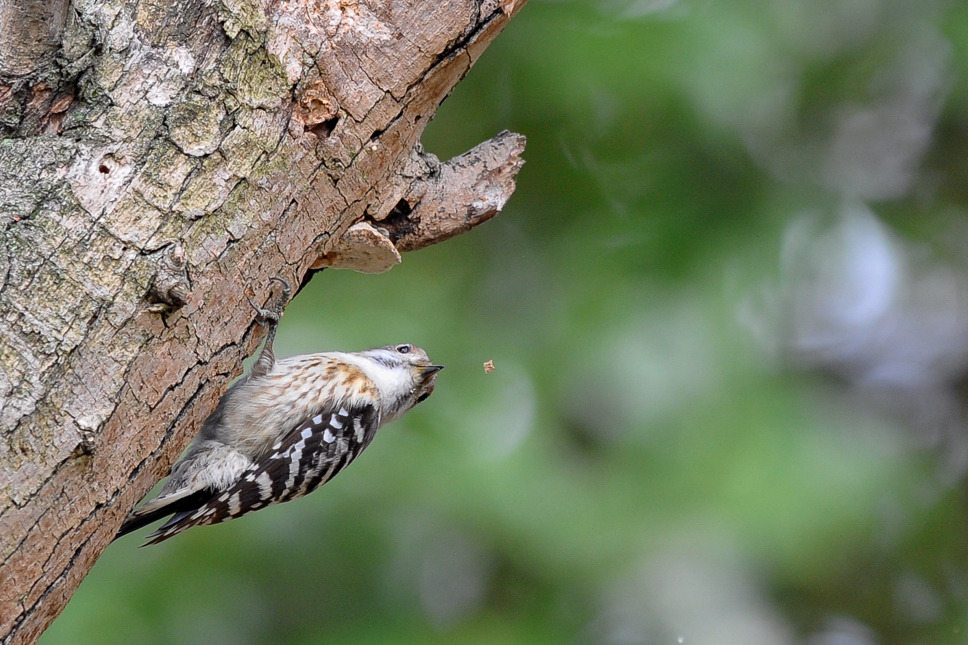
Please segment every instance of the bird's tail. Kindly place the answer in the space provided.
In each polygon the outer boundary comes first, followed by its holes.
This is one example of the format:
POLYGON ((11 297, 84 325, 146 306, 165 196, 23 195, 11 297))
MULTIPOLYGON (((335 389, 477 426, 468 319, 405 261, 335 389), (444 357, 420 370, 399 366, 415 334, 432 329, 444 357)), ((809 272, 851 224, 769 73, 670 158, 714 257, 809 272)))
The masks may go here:
POLYGON ((157 498, 132 511, 125 520, 113 539, 115 540, 165 517, 175 514, 189 512, 196 509, 212 497, 212 491, 205 489, 194 491, 185 491, 171 495, 157 498))

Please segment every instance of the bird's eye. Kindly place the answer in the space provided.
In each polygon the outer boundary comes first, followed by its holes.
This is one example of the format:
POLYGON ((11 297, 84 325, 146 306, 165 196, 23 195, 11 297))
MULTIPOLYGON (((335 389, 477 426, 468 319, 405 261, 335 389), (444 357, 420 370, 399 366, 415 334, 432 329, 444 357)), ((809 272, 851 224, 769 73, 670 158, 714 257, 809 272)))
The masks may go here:
POLYGON ((410 353, 411 349, 411 345, 407 344, 403 344, 396 347, 397 352, 402 354, 406 354, 410 353))

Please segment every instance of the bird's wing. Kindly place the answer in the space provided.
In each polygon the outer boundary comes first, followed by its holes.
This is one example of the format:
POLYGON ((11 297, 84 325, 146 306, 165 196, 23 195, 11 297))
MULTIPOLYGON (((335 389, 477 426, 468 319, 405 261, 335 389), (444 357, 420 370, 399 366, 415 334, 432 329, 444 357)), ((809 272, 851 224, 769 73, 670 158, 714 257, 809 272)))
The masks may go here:
POLYGON ((179 511, 149 537, 146 545, 161 542, 193 526, 223 522, 276 503, 284 502, 309 493, 332 478, 356 458, 372 440, 379 423, 379 416, 374 406, 368 405, 357 408, 344 405, 334 409, 324 410, 295 426, 244 470, 235 482, 223 491, 211 493, 195 507, 179 511))

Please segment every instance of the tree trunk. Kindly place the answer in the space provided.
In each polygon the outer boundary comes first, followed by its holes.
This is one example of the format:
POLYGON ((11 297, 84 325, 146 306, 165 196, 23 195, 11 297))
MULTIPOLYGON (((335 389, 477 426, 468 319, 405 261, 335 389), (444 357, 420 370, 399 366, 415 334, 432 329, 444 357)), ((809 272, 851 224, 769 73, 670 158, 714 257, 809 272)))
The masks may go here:
POLYGON ((418 138, 442 101, 524 2, 393 0, 97 0, 0 0, 0 258, 0 642, 33 643, 64 606, 129 511, 168 470, 262 336, 246 296, 265 303, 274 275, 299 285, 318 268, 331 266, 383 272, 401 259, 398 252, 419 248, 466 230, 499 212, 512 192, 525 139, 506 132, 445 164, 422 152, 418 138))

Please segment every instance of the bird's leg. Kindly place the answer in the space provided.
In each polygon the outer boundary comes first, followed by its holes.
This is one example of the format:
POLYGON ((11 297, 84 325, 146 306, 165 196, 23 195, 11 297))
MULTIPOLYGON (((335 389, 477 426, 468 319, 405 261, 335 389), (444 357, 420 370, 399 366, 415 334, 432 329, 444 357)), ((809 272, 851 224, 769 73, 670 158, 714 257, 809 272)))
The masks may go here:
POLYGON ((271 307, 263 308, 259 307, 248 297, 250 305, 257 311, 257 321, 261 324, 269 327, 267 337, 263 347, 251 371, 251 376, 258 377, 267 374, 273 367, 275 360, 272 347, 280 318, 284 307, 291 295, 291 289, 289 283, 280 277, 272 277, 269 282, 276 281, 282 285, 282 289, 276 301, 271 307))

